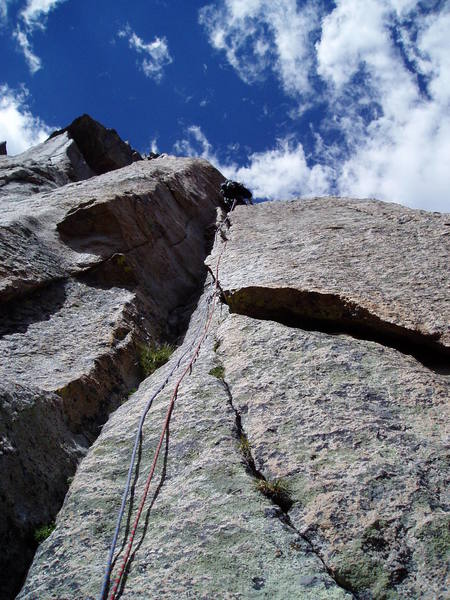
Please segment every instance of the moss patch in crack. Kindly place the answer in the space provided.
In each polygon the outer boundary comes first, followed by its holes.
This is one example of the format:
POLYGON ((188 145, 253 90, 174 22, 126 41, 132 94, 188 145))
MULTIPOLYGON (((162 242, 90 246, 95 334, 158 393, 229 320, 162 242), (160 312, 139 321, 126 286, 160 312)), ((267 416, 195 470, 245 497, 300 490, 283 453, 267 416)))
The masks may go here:
POLYGON ((55 523, 51 523, 42 525, 34 530, 33 535, 34 540, 39 544, 46 540, 54 530, 55 528, 55 523))
POLYGON ((116 259, 116 263, 119 267, 123 268, 125 272, 130 273, 132 272, 132 269, 128 264, 126 256, 123 254, 119 254, 115 257, 116 259))
POLYGON ((285 480, 281 479, 267 480, 263 478, 256 481, 256 489, 261 493, 270 499, 281 508, 284 512, 288 512, 293 503, 290 494, 290 488, 288 484, 285 480))
POLYGON ((242 433, 241 432, 239 443, 239 449, 243 456, 246 462, 248 463, 253 460, 251 453, 251 445, 247 437, 242 433))
POLYGON ((174 350, 174 346, 166 343, 159 346, 154 344, 151 344, 147 346, 140 346, 139 361, 144 377, 148 377, 159 368, 165 364, 169 359, 174 350))
POLYGON ((219 379, 223 380, 225 375, 225 370, 223 366, 222 365, 212 368, 209 372, 209 374, 219 379))

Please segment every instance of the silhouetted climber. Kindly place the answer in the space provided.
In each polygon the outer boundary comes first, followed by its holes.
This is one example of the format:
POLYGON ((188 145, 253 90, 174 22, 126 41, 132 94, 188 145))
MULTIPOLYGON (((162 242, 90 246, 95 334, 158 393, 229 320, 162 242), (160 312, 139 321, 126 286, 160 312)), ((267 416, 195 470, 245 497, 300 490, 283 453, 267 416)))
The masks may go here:
POLYGON ((230 180, 226 180, 225 182, 221 184, 221 193, 228 208, 232 207, 234 200, 236 205, 240 204, 243 205, 252 204, 252 194, 245 186, 238 182, 230 180))
POLYGON ((0 144, 0 155, 5 156, 7 155, 7 142, 5 141, 1 141, 0 144))

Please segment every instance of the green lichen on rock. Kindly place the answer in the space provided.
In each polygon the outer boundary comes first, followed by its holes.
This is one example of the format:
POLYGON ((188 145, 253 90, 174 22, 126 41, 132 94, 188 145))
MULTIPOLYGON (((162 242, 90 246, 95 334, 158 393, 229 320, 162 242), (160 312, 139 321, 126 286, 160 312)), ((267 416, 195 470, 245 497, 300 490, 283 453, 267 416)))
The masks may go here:
POLYGON ((251 450, 251 445, 246 435, 242 434, 241 435, 239 441, 239 449, 244 458, 246 462, 248 462, 254 459, 252 459, 251 450))
POLYGON ((381 519, 377 519, 370 525, 365 529, 362 538, 364 547, 379 549, 382 549, 386 547, 388 543, 386 539, 385 532, 387 525, 386 521, 381 519))
POLYGON ((446 515, 442 515, 432 521, 428 522, 423 526, 418 534, 418 538, 423 542, 426 561, 432 564, 450 560, 450 518, 446 515))
POLYGON ((370 594, 370 598, 374 600, 393 600, 397 597, 392 589, 389 579, 389 575, 380 561, 371 557, 370 553, 363 549, 360 540, 348 546, 346 550, 339 555, 333 569, 336 580, 342 585, 356 594, 370 594))

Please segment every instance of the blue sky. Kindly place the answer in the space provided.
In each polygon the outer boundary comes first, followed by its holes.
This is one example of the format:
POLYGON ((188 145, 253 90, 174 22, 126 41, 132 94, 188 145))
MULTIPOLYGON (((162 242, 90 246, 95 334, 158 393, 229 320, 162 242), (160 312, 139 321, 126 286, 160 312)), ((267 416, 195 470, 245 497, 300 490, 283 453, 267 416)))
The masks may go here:
POLYGON ((450 1, 435 0, 313 0, 95 0, 0 0, 0 138, 7 139, 9 154, 15 154, 44 139, 52 130, 66 125, 85 111, 107 126, 116 128, 121 136, 143 153, 149 150, 206 157, 226 175, 244 181, 259 198, 279 199, 329 194, 379 198, 429 210, 450 211, 450 1))

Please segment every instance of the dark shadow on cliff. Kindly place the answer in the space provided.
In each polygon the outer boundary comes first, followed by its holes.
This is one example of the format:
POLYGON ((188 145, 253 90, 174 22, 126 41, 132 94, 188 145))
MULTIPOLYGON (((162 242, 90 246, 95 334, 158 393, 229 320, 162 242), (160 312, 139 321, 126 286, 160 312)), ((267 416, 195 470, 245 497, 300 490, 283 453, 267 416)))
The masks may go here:
POLYGON ((130 164, 136 160, 140 160, 141 156, 126 143, 121 139, 116 130, 105 127, 86 113, 77 118, 68 126, 51 134, 49 139, 66 132, 76 143, 88 165, 97 174, 102 174, 125 166, 130 164))
POLYGON ((450 375, 450 350, 439 343, 439 335, 427 334, 386 321, 354 302, 344 299, 337 295, 286 288, 255 287, 241 288, 235 292, 222 292, 222 299, 229 307, 231 312, 262 320, 272 320, 291 327, 337 335, 342 334, 349 335, 357 339, 376 342, 384 346, 393 348, 405 354, 412 356, 428 368, 441 375, 450 375))
POLYGON ((37 290, 22 298, 12 300, 2 305, 2 318, 0 321, 0 339, 7 335, 18 333, 25 333, 30 325, 38 322, 47 321, 62 308, 67 297, 66 288, 66 281, 60 281, 37 290))

